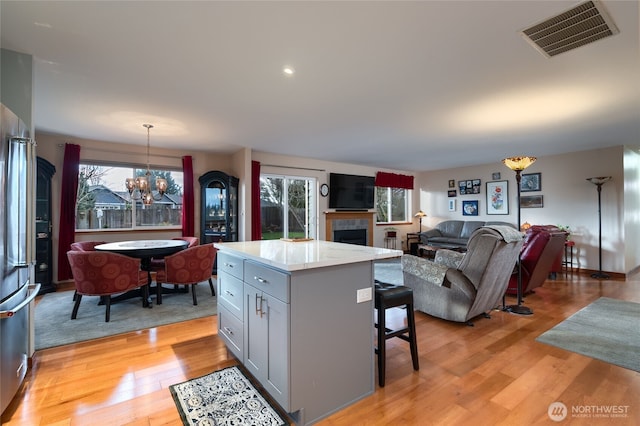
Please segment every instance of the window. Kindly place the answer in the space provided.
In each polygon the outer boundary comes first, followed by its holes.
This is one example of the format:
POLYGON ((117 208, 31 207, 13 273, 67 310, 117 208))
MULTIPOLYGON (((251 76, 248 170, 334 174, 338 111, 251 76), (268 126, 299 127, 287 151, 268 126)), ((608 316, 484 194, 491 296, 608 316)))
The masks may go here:
POLYGON ((260 197, 262 232, 262 239, 295 238, 316 238, 317 228, 316 213, 317 209, 316 196, 316 178, 270 175, 262 174, 260 180, 260 197))
POLYGON ((183 175, 182 171, 170 170, 150 170, 152 189, 155 189, 155 177, 161 177, 166 179, 168 184, 167 192, 162 196, 156 195, 157 199, 150 205, 146 206, 139 200, 132 200, 125 186, 126 178, 144 175, 147 170, 128 166, 97 164, 80 164, 78 180, 78 190, 76 202, 76 230, 92 230, 153 228, 174 228, 181 227, 183 175))
POLYGON ((411 198, 411 190, 398 188, 382 187, 377 186, 376 189, 376 199, 377 223, 411 222, 411 218, 408 217, 411 198))

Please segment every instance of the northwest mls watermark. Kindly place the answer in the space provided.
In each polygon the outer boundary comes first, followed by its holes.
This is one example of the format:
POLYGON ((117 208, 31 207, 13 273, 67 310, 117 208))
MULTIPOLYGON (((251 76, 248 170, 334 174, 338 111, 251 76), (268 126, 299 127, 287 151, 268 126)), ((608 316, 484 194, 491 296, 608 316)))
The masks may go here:
POLYGON ((557 422, 560 422, 568 418, 601 419, 606 419, 627 418, 629 414, 629 405, 573 405, 570 410, 566 405, 561 402, 554 402, 549 405, 547 413, 550 419, 557 422))

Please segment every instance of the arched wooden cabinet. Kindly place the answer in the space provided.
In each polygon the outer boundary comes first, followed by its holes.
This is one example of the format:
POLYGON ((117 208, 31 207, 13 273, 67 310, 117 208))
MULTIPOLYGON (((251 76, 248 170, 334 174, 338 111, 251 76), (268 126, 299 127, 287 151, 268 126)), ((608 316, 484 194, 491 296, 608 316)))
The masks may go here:
POLYGON ((202 244, 222 241, 227 242, 238 241, 238 191, 239 179, 220 171, 210 171, 199 177, 199 182, 201 186, 201 222, 200 226, 201 234, 200 239, 202 244))
POLYGON ((52 232, 51 197, 51 180, 56 171, 55 166, 41 157, 37 157, 36 208, 35 230, 36 234, 35 254, 36 258, 35 273, 35 278, 36 282, 41 284, 40 294, 57 291, 52 279, 52 241, 51 236, 52 232))

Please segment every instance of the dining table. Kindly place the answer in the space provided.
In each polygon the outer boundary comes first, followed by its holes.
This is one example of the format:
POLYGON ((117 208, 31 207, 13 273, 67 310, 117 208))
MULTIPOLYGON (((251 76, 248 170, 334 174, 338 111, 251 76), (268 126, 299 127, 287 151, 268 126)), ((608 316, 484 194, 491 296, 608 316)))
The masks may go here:
POLYGON ((106 243, 95 246, 95 250, 112 252, 141 259, 141 270, 146 271, 148 275, 148 285, 140 292, 131 292, 112 298, 112 303, 139 295, 143 296, 143 306, 151 309, 152 305, 149 289, 152 282, 151 275, 151 258, 162 258, 187 248, 189 242, 182 240, 177 240, 169 239, 167 240, 135 240, 106 243))

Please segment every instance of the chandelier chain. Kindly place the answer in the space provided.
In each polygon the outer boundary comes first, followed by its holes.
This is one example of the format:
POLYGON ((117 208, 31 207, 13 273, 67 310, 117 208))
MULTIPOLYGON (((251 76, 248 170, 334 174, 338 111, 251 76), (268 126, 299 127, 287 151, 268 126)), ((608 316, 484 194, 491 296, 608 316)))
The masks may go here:
POLYGON ((150 166, 150 129, 154 127, 153 125, 149 124, 142 124, 147 130, 147 168, 145 176, 140 176, 137 178, 127 178, 125 181, 125 185, 132 200, 142 200, 144 205, 149 205, 156 201, 160 201, 167 189, 167 180, 159 176, 157 176, 155 180, 156 188, 156 193, 155 195, 152 189, 150 166))
POLYGON ((147 130, 147 174, 150 174, 150 129, 154 127, 152 124, 143 124, 143 125, 147 130))

